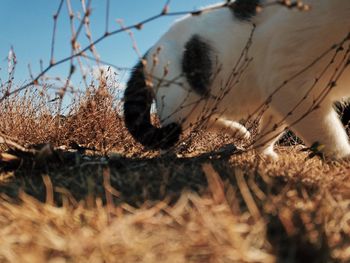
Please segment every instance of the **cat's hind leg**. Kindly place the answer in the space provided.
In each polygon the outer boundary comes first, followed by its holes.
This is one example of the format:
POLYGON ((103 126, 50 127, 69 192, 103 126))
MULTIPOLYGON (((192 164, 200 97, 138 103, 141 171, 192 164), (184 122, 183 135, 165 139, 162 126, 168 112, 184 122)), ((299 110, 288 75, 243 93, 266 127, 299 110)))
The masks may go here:
POLYGON ((322 152, 327 157, 334 159, 350 158, 350 146, 347 134, 337 114, 332 106, 326 107, 325 105, 321 105, 320 107, 309 114, 304 118, 294 124, 291 128, 296 134, 302 138, 305 143, 309 146, 313 145, 314 143, 318 143, 324 147, 322 152))

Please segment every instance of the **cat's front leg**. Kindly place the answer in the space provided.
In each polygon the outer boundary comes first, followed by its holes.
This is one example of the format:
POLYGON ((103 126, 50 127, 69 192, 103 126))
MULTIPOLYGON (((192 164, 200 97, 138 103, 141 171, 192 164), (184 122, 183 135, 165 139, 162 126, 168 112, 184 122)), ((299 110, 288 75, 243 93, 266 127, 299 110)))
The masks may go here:
POLYGON ((236 121, 232 121, 220 116, 214 115, 209 119, 209 121, 207 125, 208 130, 222 133, 223 132, 228 134, 238 139, 248 140, 251 136, 250 132, 246 129, 243 125, 236 121))
POLYGON ((267 110, 263 115, 260 121, 259 126, 259 132, 254 142, 253 147, 259 153, 267 160, 274 161, 278 160, 278 154, 274 150, 274 146, 275 144, 284 132, 285 128, 285 123, 279 123, 279 118, 271 110, 267 110))

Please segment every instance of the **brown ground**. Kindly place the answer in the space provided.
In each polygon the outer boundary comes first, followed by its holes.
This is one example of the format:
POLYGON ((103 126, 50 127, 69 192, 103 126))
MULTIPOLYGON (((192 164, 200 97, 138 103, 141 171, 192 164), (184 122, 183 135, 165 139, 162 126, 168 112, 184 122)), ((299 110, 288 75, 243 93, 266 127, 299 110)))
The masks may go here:
POLYGON ((280 159, 277 163, 266 162, 253 152, 242 153, 236 150, 229 138, 215 134, 199 134, 193 142, 182 146, 178 156, 167 155, 160 157, 158 152, 145 152, 141 146, 134 142, 124 127, 111 93, 101 89, 81 97, 72 107, 68 117, 53 118, 54 107, 49 105, 42 97, 34 94, 8 99, 1 108, 0 132, 7 138, 18 143, 30 151, 2 143, 2 157, 0 179, 0 262, 350 262, 350 163, 326 163, 318 157, 309 158, 310 152, 301 151, 301 146, 279 146, 280 159))

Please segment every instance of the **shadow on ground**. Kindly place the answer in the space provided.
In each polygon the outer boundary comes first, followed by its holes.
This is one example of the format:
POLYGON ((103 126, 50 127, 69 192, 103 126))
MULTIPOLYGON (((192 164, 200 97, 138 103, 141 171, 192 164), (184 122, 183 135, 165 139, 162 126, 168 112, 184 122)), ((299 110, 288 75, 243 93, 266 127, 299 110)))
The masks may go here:
POLYGON ((37 155, 26 153, 10 152, 9 155, 19 157, 9 162, 1 162, 1 168, 3 172, 0 181, 0 193, 16 200, 22 191, 44 202, 47 198, 48 191, 53 193, 54 201, 58 206, 67 201, 73 203, 101 198, 105 203, 107 191, 113 197, 116 204, 127 203, 136 207, 141 205, 145 202, 151 202, 168 198, 171 203, 176 201, 183 191, 188 190, 196 192, 200 195, 208 192, 208 184, 206 174, 203 169, 204 164, 211 164, 215 172, 225 184, 229 184, 234 191, 241 214, 249 210, 241 188, 238 181, 237 173, 243 174, 250 192, 267 225, 267 238, 271 244, 271 248, 277 256, 279 262, 332 262, 322 220, 317 213, 317 204, 315 200, 315 212, 308 214, 308 219, 313 222, 312 230, 309 223, 305 222, 305 211, 288 208, 288 202, 283 200, 289 189, 294 189, 297 197, 303 198, 306 192, 311 197, 319 190, 314 187, 304 187, 300 183, 285 181, 283 177, 263 178, 255 169, 243 170, 234 166, 230 161, 230 157, 234 154, 239 154, 236 148, 232 146, 227 146, 217 151, 203 154, 195 157, 181 158, 170 156, 154 158, 128 158, 117 155, 109 157, 87 156, 79 152, 63 151, 54 150, 45 145, 46 149, 41 149, 37 155), (272 208, 270 204, 275 199, 279 200, 280 206, 272 208), (312 231, 315 238, 311 239, 308 234, 312 231), (287 208, 290 213, 284 214, 287 208))

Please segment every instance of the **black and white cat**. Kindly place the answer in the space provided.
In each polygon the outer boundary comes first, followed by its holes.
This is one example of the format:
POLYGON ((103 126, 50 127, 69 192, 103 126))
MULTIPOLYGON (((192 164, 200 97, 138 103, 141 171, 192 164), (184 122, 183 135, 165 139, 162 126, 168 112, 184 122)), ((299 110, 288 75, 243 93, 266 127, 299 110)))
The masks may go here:
POLYGON ((181 133, 190 129, 194 124, 203 118, 203 112, 209 112, 211 116, 206 115, 207 126, 214 129, 229 128, 232 133, 247 137, 250 133, 236 121, 240 119, 255 116, 260 108, 265 108, 259 125, 261 134, 255 141, 255 147, 269 158, 278 158, 273 149, 274 144, 287 126, 309 145, 317 142, 324 145, 324 154, 331 158, 338 159, 350 157, 350 146, 347 135, 333 107, 333 102, 350 96, 350 0, 308 0, 302 1, 310 6, 310 10, 306 12, 261 0, 238 0, 228 3, 222 8, 213 7, 197 16, 189 15, 176 22, 146 54, 143 61, 134 68, 125 93, 124 113, 126 126, 135 138, 147 147, 166 149, 176 144, 181 133), (150 109, 154 98, 161 123, 161 129, 153 126, 150 119, 150 109))

